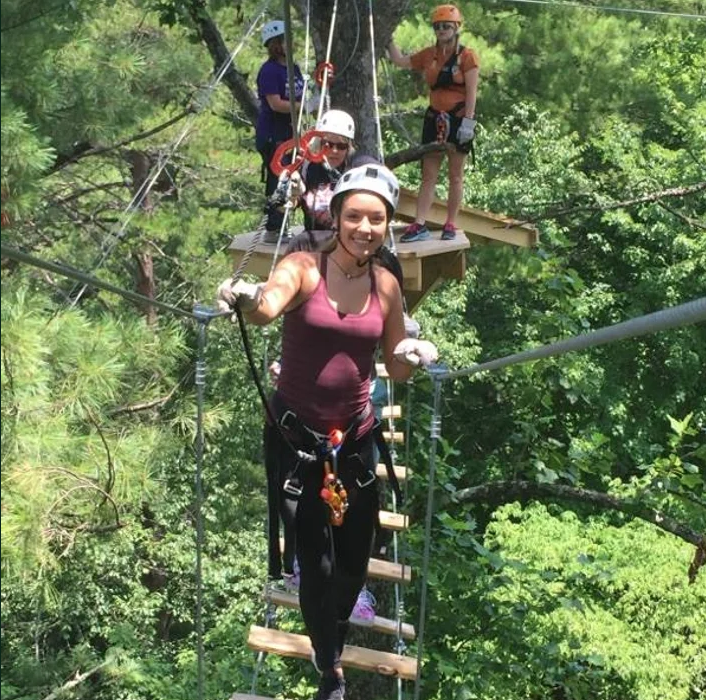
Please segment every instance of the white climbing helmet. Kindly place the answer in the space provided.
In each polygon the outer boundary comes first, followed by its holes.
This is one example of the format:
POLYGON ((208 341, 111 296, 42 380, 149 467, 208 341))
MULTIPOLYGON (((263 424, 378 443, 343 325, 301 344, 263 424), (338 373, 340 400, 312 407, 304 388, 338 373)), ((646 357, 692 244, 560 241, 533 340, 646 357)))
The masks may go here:
POLYGON ((265 24, 262 30, 262 42, 263 46, 267 45, 268 41, 274 38, 285 34, 285 26, 283 21, 279 20, 274 20, 265 24))
POLYGON ((399 183, 395 175, 388 168, 383 165, 375 163, 359 166, 346 171, 337 182, 330 204, 330 211, 335 216, 343 195, 347 192, 356 191, 367 191, 379 195, 386 203, 388 211, 388 218, 392 217, 397 206, 399 198, 399 183))
POLYGON ((336 109, 332 109, 325 113, 320 119, 316 127, 318 131, 326 132, 338 135, 353 140, 355 136, 355 126, 353 118, 347 112, 336 109))

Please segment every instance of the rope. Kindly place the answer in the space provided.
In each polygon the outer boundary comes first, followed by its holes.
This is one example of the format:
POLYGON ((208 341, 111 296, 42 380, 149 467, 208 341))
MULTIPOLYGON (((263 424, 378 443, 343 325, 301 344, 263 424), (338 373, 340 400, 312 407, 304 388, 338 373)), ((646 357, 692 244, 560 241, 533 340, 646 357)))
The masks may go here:
POLYGON ((706 15, 662 11, 646 9, 615 7, 613 6, 587 5, 575 2, 558 2, 554 0, 505 0, 503 1, 513 3, 536 4, 563 7, 571 9, 582 9, 607 12, 627 13, 680 18, 702 20, 706 19, 706 15))
POLYGON ((584 349, 675 327, 706 321, 706 296, 684 304, 639 317, 585 334, 573 337, 560 341, 452 372, 443 371, 438 374, 440 380, 444 381, 469 376, 485 371, 490 371, 513 365, 584 349))
POLYGON ((65 265, 46 261, 31 255, 22 252, 3 243, 0 246, 0 254, 11 259, 70 278, 84 285, 84 289, 91 286, 116 294, 128 300, 141 305, 151 305, 160 309, 174 314, 181 317, 196 319, 197 318, 192 312, 150 298, 138 293, 123 289, 65 265))
MULTIPOLYGON (((104 242, 101 247, 105 249, 89 271, 94 272, 100 268, 118 244, 124 237, 128 225, 135 213, 139 210, 161 173, 189 133, 195 120, 207 105, 212 95, 237 55, 241 50, 266 10, 266 4, 251 24, 240 43, 229 56, 215 76, 196 101, 196 105, 193 112, 187 119, 181 132, 171 145, 166 154, 162 154, 149 175, 132 198, 123 212, 124 218, 116 233, 111 235, 113 239, 111 244, 106 247, 104 242)), ((86 284, 76 293, 76 286, 71 291, 69 296, 76 295, 71 303, 71 307, 75 306, 85 292, 86 284)))
MULTIPOLYGON (((373 99, 375 118, 378 158, 380 162, 384 162, 384 154, 380 119, 379 100, 377 77, 375 46, 375 40, 373 14, 372 0, 368 0, 369 10, 369 21, 371 50, 373 94, 373 99)), ((394 252, 394 236, 393 239, 393 250, 394 252)))
MULTIPOLYGON (((329 33, 325 58, 325 63, 330 64, 330 58, 332 49, 333 37, 338 9, 338 0, 334 0, 334 2, 329 30, 329 33)), ((323 78, 321 88, 321 93, 318 111, 318 120, 320 120, 328 104, 328 72, 326 69, 323 74, 323 78)))

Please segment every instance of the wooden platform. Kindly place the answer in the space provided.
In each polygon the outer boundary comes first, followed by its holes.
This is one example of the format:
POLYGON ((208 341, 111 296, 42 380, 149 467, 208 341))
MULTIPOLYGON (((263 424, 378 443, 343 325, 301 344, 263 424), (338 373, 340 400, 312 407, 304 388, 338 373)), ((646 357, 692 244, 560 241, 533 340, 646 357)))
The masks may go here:
MULTIPOLYGON (((299 609, 299 599, 297 594, 273 588, 267 590, 266 599, 277 605, 294 609, 299 609)), ((392 619, 375 616, 372 625, 366 627, 366 629, 394 636, 397 634, 397 622, 392 619)), ((401 635, 404 639, 413 640, 415 637, 415 630, 413 625, 406 623, 402 623, 400 631, 401 635)), ((355 621, 351 618, 351 624, 356 625, 355 621)))
MULTIPOLYGON (((345 645, 341 659, 343 666, 368 671, 376 672, 382 675, 397 677, 409 680, 415 680, 417 667, 416 658, 407 657, 396 654, 347 645, 345 645)), ((309 638, 305 636, 257 626, 252 626, 248 638, 248 646, 253 650, 310 660, 311 652, 311 646, 309 638)))
MULTIPOLYGON (((407 307, 410 312, 444 279, 463 279, 466 265, 465 251, 473 243, 499 243, 525 247, 536 245, 538 238, 537 230, 533 227, 502 216, 466 207, 461 208, 456 222, 459 227, 455 241, 441 241, 440 230, 446 219, 446 203, 435 198, 427 222, 433 234, 429 240, 415 243, 399 243, 402 226, 396 227, 397 254, 403 271, 407 307)), ((269 275, 276 246, 259 242, 253 249, 246 271, 266 280, 269 275)), ((416 213, 416 193, 403 188, 400 193, 400 200, 395 219, 401 221, 413 221, 416 213)), ((250 232, 235 236, 228 248, 236 268, 252 244, 257 232, 250 232)), ((295 235, 304 229, 300 225, 291 228, 291 234, 295 235)), ((281 254, 286 244, 279 249, 281 254)))

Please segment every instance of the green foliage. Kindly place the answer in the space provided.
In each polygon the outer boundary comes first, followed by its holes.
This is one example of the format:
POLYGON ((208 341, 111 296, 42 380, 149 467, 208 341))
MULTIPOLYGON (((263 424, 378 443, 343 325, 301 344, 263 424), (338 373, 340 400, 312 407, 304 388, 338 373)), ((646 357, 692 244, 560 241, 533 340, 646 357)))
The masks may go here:
MULTIPOLYGON (((79 673, 97 670, 70 695, 93 700, 192 700, 196 694, 194 541, 195 329, 160 313, 150 326, 122 298, 89 289, 73 309, 74 283, 4 262, 2 296, 2 696, 39 700, 79 673)), ((465 172, 465 203, 537 222, 541 238, 536 250, 476 246, 468 252, 466 277, 434 291, 415 315, 453 369, 578 334, 706 294, 705 198, 658 193, 699 184, 706 158, 703 23, 599 14, 594 10, 493 7, 465 2, 463 40, 482 54, 476 167, 465 172)), ((184 307, 210 298, 229 267, 224 255, 232 235, 255 226, 260 217, 259 160, 251 133, 224 87, 207 96, 213 62, 196 39, 188 2, 76 2, 44 8, 11 0, 2 5, 2 207, 11 217, 2 240, 133 288, 136 254, 151 255, 158 299, 184 307), (157 161, 186 133, 164 176, 127 225, 124 212, 134 192, 131 150, 157 161), (152 136, 83 158, 87 148, 109 146, 154 129, 152 136), (160 129, 192 104, 196 112, 160 129)), ((704 694, 704 572, 686 585, 693 550, 655 527, 583 507, 482 503, 471 510, 438 499, 433 528, 423 697, 493 700, 694 700, 704 694)), ((445 384, 436 465, 439 494, 512 477, 603 491, 635 506, 655 508, 695 532, 705 531, 705 328, 702 324, 445 384)), ((248 627, 263 615, 265 487, 260 452, 261 411, 234 328, 219 320, 208 328, 203 569, 207 699, 250 687, 253 657, 244 644, 248 627)), ((406 606, 416 624, 426 499, 431 383, 423 374, 415 381, 409 510, 414 524, 405 552, 416 572, 406 606)), ((390 70, 385 78, 391 130, 385 132, 387 152, 408 145, 400 127, 417 134, 426 88, 411 72, 390 70)), ((258 692, 303 700, 313 695, 314 674, 296 661, 270 657, 261 672, 258 692)), ((219 0, 201 7, 214 16, 228 46, 236 45, 257 4, 232 6, 219 0)), ((430 44, 429 3, 414 2, 394 37, 407 52, 430 44)), ((236 60, 251 82, 264 55, 255 34, 236 60)), ((253 328, 249 333, 260 362, 278 346, 278 330, 253 328)), ((418 167, 409 164, 398 172, 406 185, 419 186, 418 167)), ((301 630, 298 614, 279 613, 282 628, 301 630)), ((360 694, 384 697, 371 682, 360 694)))

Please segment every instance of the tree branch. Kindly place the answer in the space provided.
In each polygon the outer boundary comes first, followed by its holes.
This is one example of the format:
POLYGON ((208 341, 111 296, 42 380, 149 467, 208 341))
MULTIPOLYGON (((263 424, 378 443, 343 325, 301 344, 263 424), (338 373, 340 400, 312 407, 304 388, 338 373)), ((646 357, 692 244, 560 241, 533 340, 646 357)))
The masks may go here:
MULTIPOLYGON (((230 59, 230 53, 214 21, 208 13, 204 0, 189 0, 187 7, 190 17, 195 24, 201 39, 208 49, 214 63, 214 70, 219 71, 230 59)), ((237 72, 231 62, 223 77, 223 81, 252 124, 256 123, 258 112, 258 104, 253 93, 248 86, 245 78, 237 72)))
POLYGON ((57 689, 45 697, 43 700, 56 700, 60 695, 73 688, 97 673, 107 666, 113 663, 113 659, 108 659, 92 669, 81 674, 77 672, 73 678, 57 689))
POLYGON ((133 142, 143 140, 167 128, 180 121, 193 112, 193 108, 189 107, 181 113, 152 129, 139 133, 113 145, 101 147, 91 147, 69 155, 46 171, 45 175, 49 175, 59 171, 69 165, 89 156, 94 156, 103 154, 120 148, 133 142))
MULTIPOLYGON (((697 547, 697 553, 706 551, 706 535, 660 512, 641 503, 621 499, 606 493, 559 484, 549 484, 526 481, 497 481, 459 490, 451 497, 454 502, 472 502, 487 501, 504 503, 515 500, 525 501, 533 499, 546 500, 568 500, 586 503, 604 510, 611 510, 624 513, 632 517, 643 520, 697 547)), ((693 577, 704 562, 703 557, 695 559, 693 577)))
MULTIPOLYGON (((567 207, 553 211, 547 211, 535 217, 532 217, 520 222, 519 225, 537 222, 546 219, 552 219, 569 214, 584 212, 604 212, 622 208, 626 208, 640 204, 659 202, 664 198, 679 197, 685 197, 697 193, 706 189, 706 181, 687 186, 670 188, 630 199, 608 204, 595 204, 567 207)), ((695 225, 692 221, 688 220, 690 224, 695 225)))
POLYGON ((436 152, 447 152, 454 148, 453 144, 445 143, 431 143, 419 146, 416 146, 393 153, 385 158, 385 163, 387 167, 393 170, 402 165, 411 162, 419 160, 426 154, 436 152))

